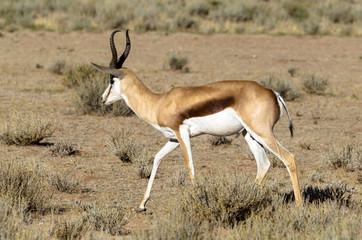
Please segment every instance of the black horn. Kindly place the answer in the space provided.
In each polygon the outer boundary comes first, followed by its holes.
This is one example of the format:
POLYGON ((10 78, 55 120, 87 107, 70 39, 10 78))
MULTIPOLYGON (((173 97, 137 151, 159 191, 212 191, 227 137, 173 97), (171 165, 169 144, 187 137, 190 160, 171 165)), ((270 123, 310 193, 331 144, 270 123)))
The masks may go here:
POLYGON ((121 68, 124 62, 128 56, 130 51, 131 45, 131 44, 128 32, 129 32, 129 29, 127 29, 126 32, 126 46, 124 51, 122 55, 119 59, 116 64, 116 69, 121 68))
POLYGON ((112 32, 110 36, 110 46, 112 54, 112 58, 109 66, 111 67, 109 68, 115 68, 113 69, 117 68, 117 52, 114 42, 114 36, 117 32, 121 32, 120 30, 116 30, 112 32))

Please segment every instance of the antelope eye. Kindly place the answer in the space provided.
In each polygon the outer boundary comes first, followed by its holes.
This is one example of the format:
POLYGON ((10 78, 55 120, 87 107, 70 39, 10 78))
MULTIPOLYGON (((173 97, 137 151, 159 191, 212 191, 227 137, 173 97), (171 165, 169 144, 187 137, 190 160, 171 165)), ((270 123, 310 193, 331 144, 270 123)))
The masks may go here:
POLYGON ((110 84, 113 85, 114 81, 113 79, 110 79, 110 84))

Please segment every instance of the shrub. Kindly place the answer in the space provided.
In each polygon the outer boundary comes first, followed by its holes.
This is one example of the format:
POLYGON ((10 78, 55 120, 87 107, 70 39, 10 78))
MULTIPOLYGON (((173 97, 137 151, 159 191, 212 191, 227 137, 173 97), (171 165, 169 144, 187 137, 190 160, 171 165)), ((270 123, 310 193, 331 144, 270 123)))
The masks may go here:
POLYGON ((51 151, 53 156, 60 156, 62 157, 74 155, 77 151, 78 150, 75 150, 72 144, 66 141, 62 141, 57 143, 50 147, 50 151, 51 151))
POLYGON ((327 77, 323 77, 315 74, 308 74, 304 77, 303 84, 304 88, 308 93, 320 95, 324 95, 329 82, 327 77))
POLYGON ((360 226, 359 215, 361 212, 361 206, 357 206, 356 209, 351 210, 345 207, 341 207, 337 202, 327 202, 323 205, 313 204, 309 204, 302 207, 296 207, 290 204, 276 203, 258 213, 252 213, 251 217, 241 224, 234 228, 230 238, 233 239, 264 239, 266 238, 275 240, 280 239, 358 239, 360 226))
POLYGON ((167 68, 172 70, 175 71, 189 72, 189 68, 187 66, 188 61, 186 57, 182 57, 177 55, 173 53, 170 53, 166 61, 166 64, 167 68))
POLYGON ((80 113, 85 114, 95 113, 96 114, 103 115, 109 113, 111 113, 116 116, 130 116, 134 114, 132 110, 128 107, 126 103, 122 100, 112 104, 111 106, 107 106, 102 103, 100 98, 107 87, 109 83, 108 82, 109 76, 99 71, 94 67, 88 64, 83 64, 70 69, 66 72, 63 78, 62 82, 66 87, 75 89, 77 95, 77 99, 75 101, 75 105, 80 113))
POLYGON ((84 216, 73 216, 71 217, 62 217, 55 220, 53 228, 50 234, 54 236, 58 239, 63 240, 73 239, 75 240, 79 239, 83 239, 85 235, 90 229, 90 224, 84 216))
POLYGON ((8 145, 25 145, 38 144, 42 140, 47 137, 49 137, 53 134, 54 130, 53 124, 50 122, 42 119, 33 115, 21 113, 15 113, 10 116, 7 123, 3 127, 0 131, 0 140, 8 145))
POLYGON ((299 97, 299 91, 290 84, 286 82, 281 80, 273 75, 270 76, 270 77, 265 80, 261 81, 261 84, 268 88, 272 89, 276 91, 282 96, 284 100, 289 101, 295 100, 295 99, 299 97))
POLYGON ((152 168, 152 158, 150 158, 148 153, 143 146, 137 143, 138 142, 131 137, 130 131, 125 129, 121 129, 121 130, 109 135, 108 136, 106 143, 108 150, 117 157, 123 162, 127 162, 132 163, 138 172, 138 175, 142 178, 149 178, 151 174, 152 168))
POLYGON ((70 177, 65 177, 58 175, 54 174, 52 175, 51 175, 49 180, 52 187, 56 190, 60 192, 71 193, 69 194, 76 193, 81 193, 88 192, 91 190, 87 188, 81 186, 79 182, 69 178, 70 177))
POLYGON ((0 197, 0 239, 21 239, 34 240, 45 239, 45 237, 41 236, 39 229, 34 228, 34 226, 31 230, 23 220, 27 218, 26 217, 23 212, 13 205, 12 200, 6 197, 0 197))
POLYGON ((230 145, 232 143, 232 139, 231 139, 224 137, 219 137, 213 136, 208 139, 208 141, 209 141, 211 145, 215 146, 226 145, 230 145))
POLYGON ((116 206, 111 206, 104 203, 95 203, 85 207, 85 214, 86 218, 93 230, 100 231, 113 235, 121 235, 127 232, 125 230, 123 227, 129 222, 129 214, 125 212, 125 211, 122 207, 115 205, 116 206))
POLYGON ((204 177, 199 178, 194 185, 181 188, 178 194, 177 204, 178 206, 178 214, 182 214, 187 217, 200 224, 203 222, 207 222, 213 225, 223 224, 224 226, 233 225, 240 221, 244 220, 253 212, 257 212, 271 201, 271 193, 266 189, 257 185, 246 177, 242 177, 235 175, 226 175, 222 176, 216 176, 211 179, 207 179, 204 177))
POLYGON ((349 171, 361 170, 362 168, 362 156, 361 151, 358 145, 352 142, 351 142, 339 147, 335 147, 330 151, 326 152, 324 155, 324 159, 325 163, 335 168, 344 168, 348 170, 349 171))
POLYGON ((313 173, 308 176, 308 180, 311 182, 315 182, 320 183, 324 182, 323 177, 324 179, 324 175, 319 173, 313 173))
POLYGON ((63 60, 59 60, 54 63, 50 65, 49 70, 50 72, 60 75, 62 75, 64 71, 66 66, 66 62, 63 60))
POLYGON ((49 185, 46 178, 41 170, 39 165, 34 161, 26 161, 18 159, 15 159, 10 162, 0 161, 0 196, 4 196, 11 200, 12 205, 23 208, 24 213, 33 212, 44 212, 51 197, 51 193, 49 185))

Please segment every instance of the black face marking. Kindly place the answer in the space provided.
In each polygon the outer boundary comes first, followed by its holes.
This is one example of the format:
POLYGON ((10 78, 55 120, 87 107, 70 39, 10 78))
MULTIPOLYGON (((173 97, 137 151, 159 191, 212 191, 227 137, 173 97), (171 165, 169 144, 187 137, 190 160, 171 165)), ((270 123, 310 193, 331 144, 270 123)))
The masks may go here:
POLYGON ((112 86, 114 82, 113 77, 112 75, 110 78, 110 83, 112 86))

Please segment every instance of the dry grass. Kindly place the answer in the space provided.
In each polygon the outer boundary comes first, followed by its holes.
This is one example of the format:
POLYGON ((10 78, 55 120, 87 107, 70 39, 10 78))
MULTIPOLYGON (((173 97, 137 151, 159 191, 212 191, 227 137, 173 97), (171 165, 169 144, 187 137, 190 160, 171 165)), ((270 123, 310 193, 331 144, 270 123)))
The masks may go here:
POLYGON ((349 171, 362 170, 362 156, 360 147, 357 143, 350 142, 338 147, 333 147, 332 149, 327 151, 324 155, 324 159, 325 163, 335 168, 343 168, 349 171))
POLYGON ((288 101, 292 101, 299 97, 299 90, 290 83, 282 80, 273 75, 270 76, 270 77, 265 80, 263 80, 262 79, 261 84, 268 88, 272 89, 279 93, 283 98, 284 100, 288 101))
POLYGON ((231 139, 224 137, 220 137, 212 136, 208 138, 208 142, 213 146, 228 145, 230 145, 232 143, 232 139, 231 139))
POLYGON ((26 145, 37 144, 45 138, 50 137, 54 131, 54 127, 52 122, 42 119, 33 114, 15 113, 11 114, 4 124, 0 131, 0 140, 8 145, 26 145))
POLYGON ((54 145, 50 146, 50 150, 53 156, 59 156, 64 157, 73 155, 78 151, 74 149, 74 145, 69 142, 64 140, 56 143, 54 145))
POLYGON ((103 93, 109 84, 108 75, 105 74, 99 71, 94 67, 89 64, 84 64, 82 65, 76 66, 67 70, 62 80, 63 85, 69 88, 74 88, 77 96, 74 102, 75 107, 77 112, 84 114, 95 114, 99 115, 112 114, 116 116, 129 116, 134 114, 132 110, 128 107, 124 101, 119 101, 109 106, 103 105, 100 99, 103 93))
POLYGON ((166 59, 165 64, 165 68, 168 69, 175 71, 188 72, 189 72, 189 67, 187 66, 188 62, 188 59, 185 57, 180 56, 174 53, 169 53, 166 59))
POLYGON ((342 2, 337 0, 326 0, 310 2, 303 2, 294 0, 276 1, 235 1, 231 0, 221 1, 198 0, 185 3, 176 1, 171 2, 164 0, 158 0, 152 4, 144 0, 140 0, 129 2, 116 2, 109 0, 100 3, 88 0, 82 1, 75 1, 65 0, 60 3, 54 3, 44 0, 24 0, 20 3, 15 3, 10 0, 3 0, 0 5, 0 13, 2 17, 0 24, 0 28, 9 31, 15 31, 21 28, 52 30, 60 31, 85 30, 91 31, 98 30, 108 30, 118 28, 122 29, 129 28, 140 32, 149 31, 189 31, 209 33, 214 32, 220 32, 235 33, 239 32, 254 33, 289 34, 312 34, 353 35, 358 36, 362 34, 359 26, 362 20, 361 15, 361 6, 355 1, 342 2), (123 14, 118 14, 119 9, 123 9, 123 14))
POLYGON ((149 156, 148 152, 146 151, 144 147, 137 143, 136 139, 134 139, 130 136, 132 135, 130 131, 126 129, 122 129, 119 131, 117 131, 109 135, 108 136, 106 143, 108 150, 122 161, 127 163, 132 163, 137 171, 139 176, 142 178, 149 178, 151 174, 152 168, 152 164, 153 158, 149 156))
POLYGON ((66 65, 66 62, 63 60, 57 60, 56 62, 52 63, 49 67, 49 71, 56 74, 61 75, 64 73, 66 65))
POLYGON ((316 74, 308 74, 306 75, 305 75, 303 80, 303 84, 305 91, 311 94, 324 95, 326 90, 329 83, 328 78, 326 77, 320 76, 316 74))
POLYGON ((69 177, 65 177, 62 175, 52 174, 48 177, 50 178, 49 180, 52 187, 57 191, 71 194, 76 193, 82 193, 89 192, 92 191, 88 188, 82 186, 79 181, 77 181, 69 177))
POLYGON ((263 187, 257 187, 245 177, 239 178, 235 176, 217 176, 215 180, 205 178, 197 182, 194 186, 180 187, 180 192, 176 200, 168 206, 168 214, 157 216, 155 225, 150 229, 140 229, 134 233, 134 239, 226 239, 253 239, 286 239, 306 239, 335 238, 359 239, 361 223, 360 221, 361 204, 350 200, 351 194, 345 184, 329 186, 323 188, 309 186, 301 190, 306 201, 304 207, 297 207, 291 200, 294 193, 273 193, 263 187))
POLYGON ((29 160, 25 161, 20 159, 16 159, 11 161, 0 161, 0 196, 8 198, 11 202, 12 205, 17 206, 25 213, 32 212, 36 212, 43 213, 47 209, 52 193, 43 171, 37 162, 29 160))

